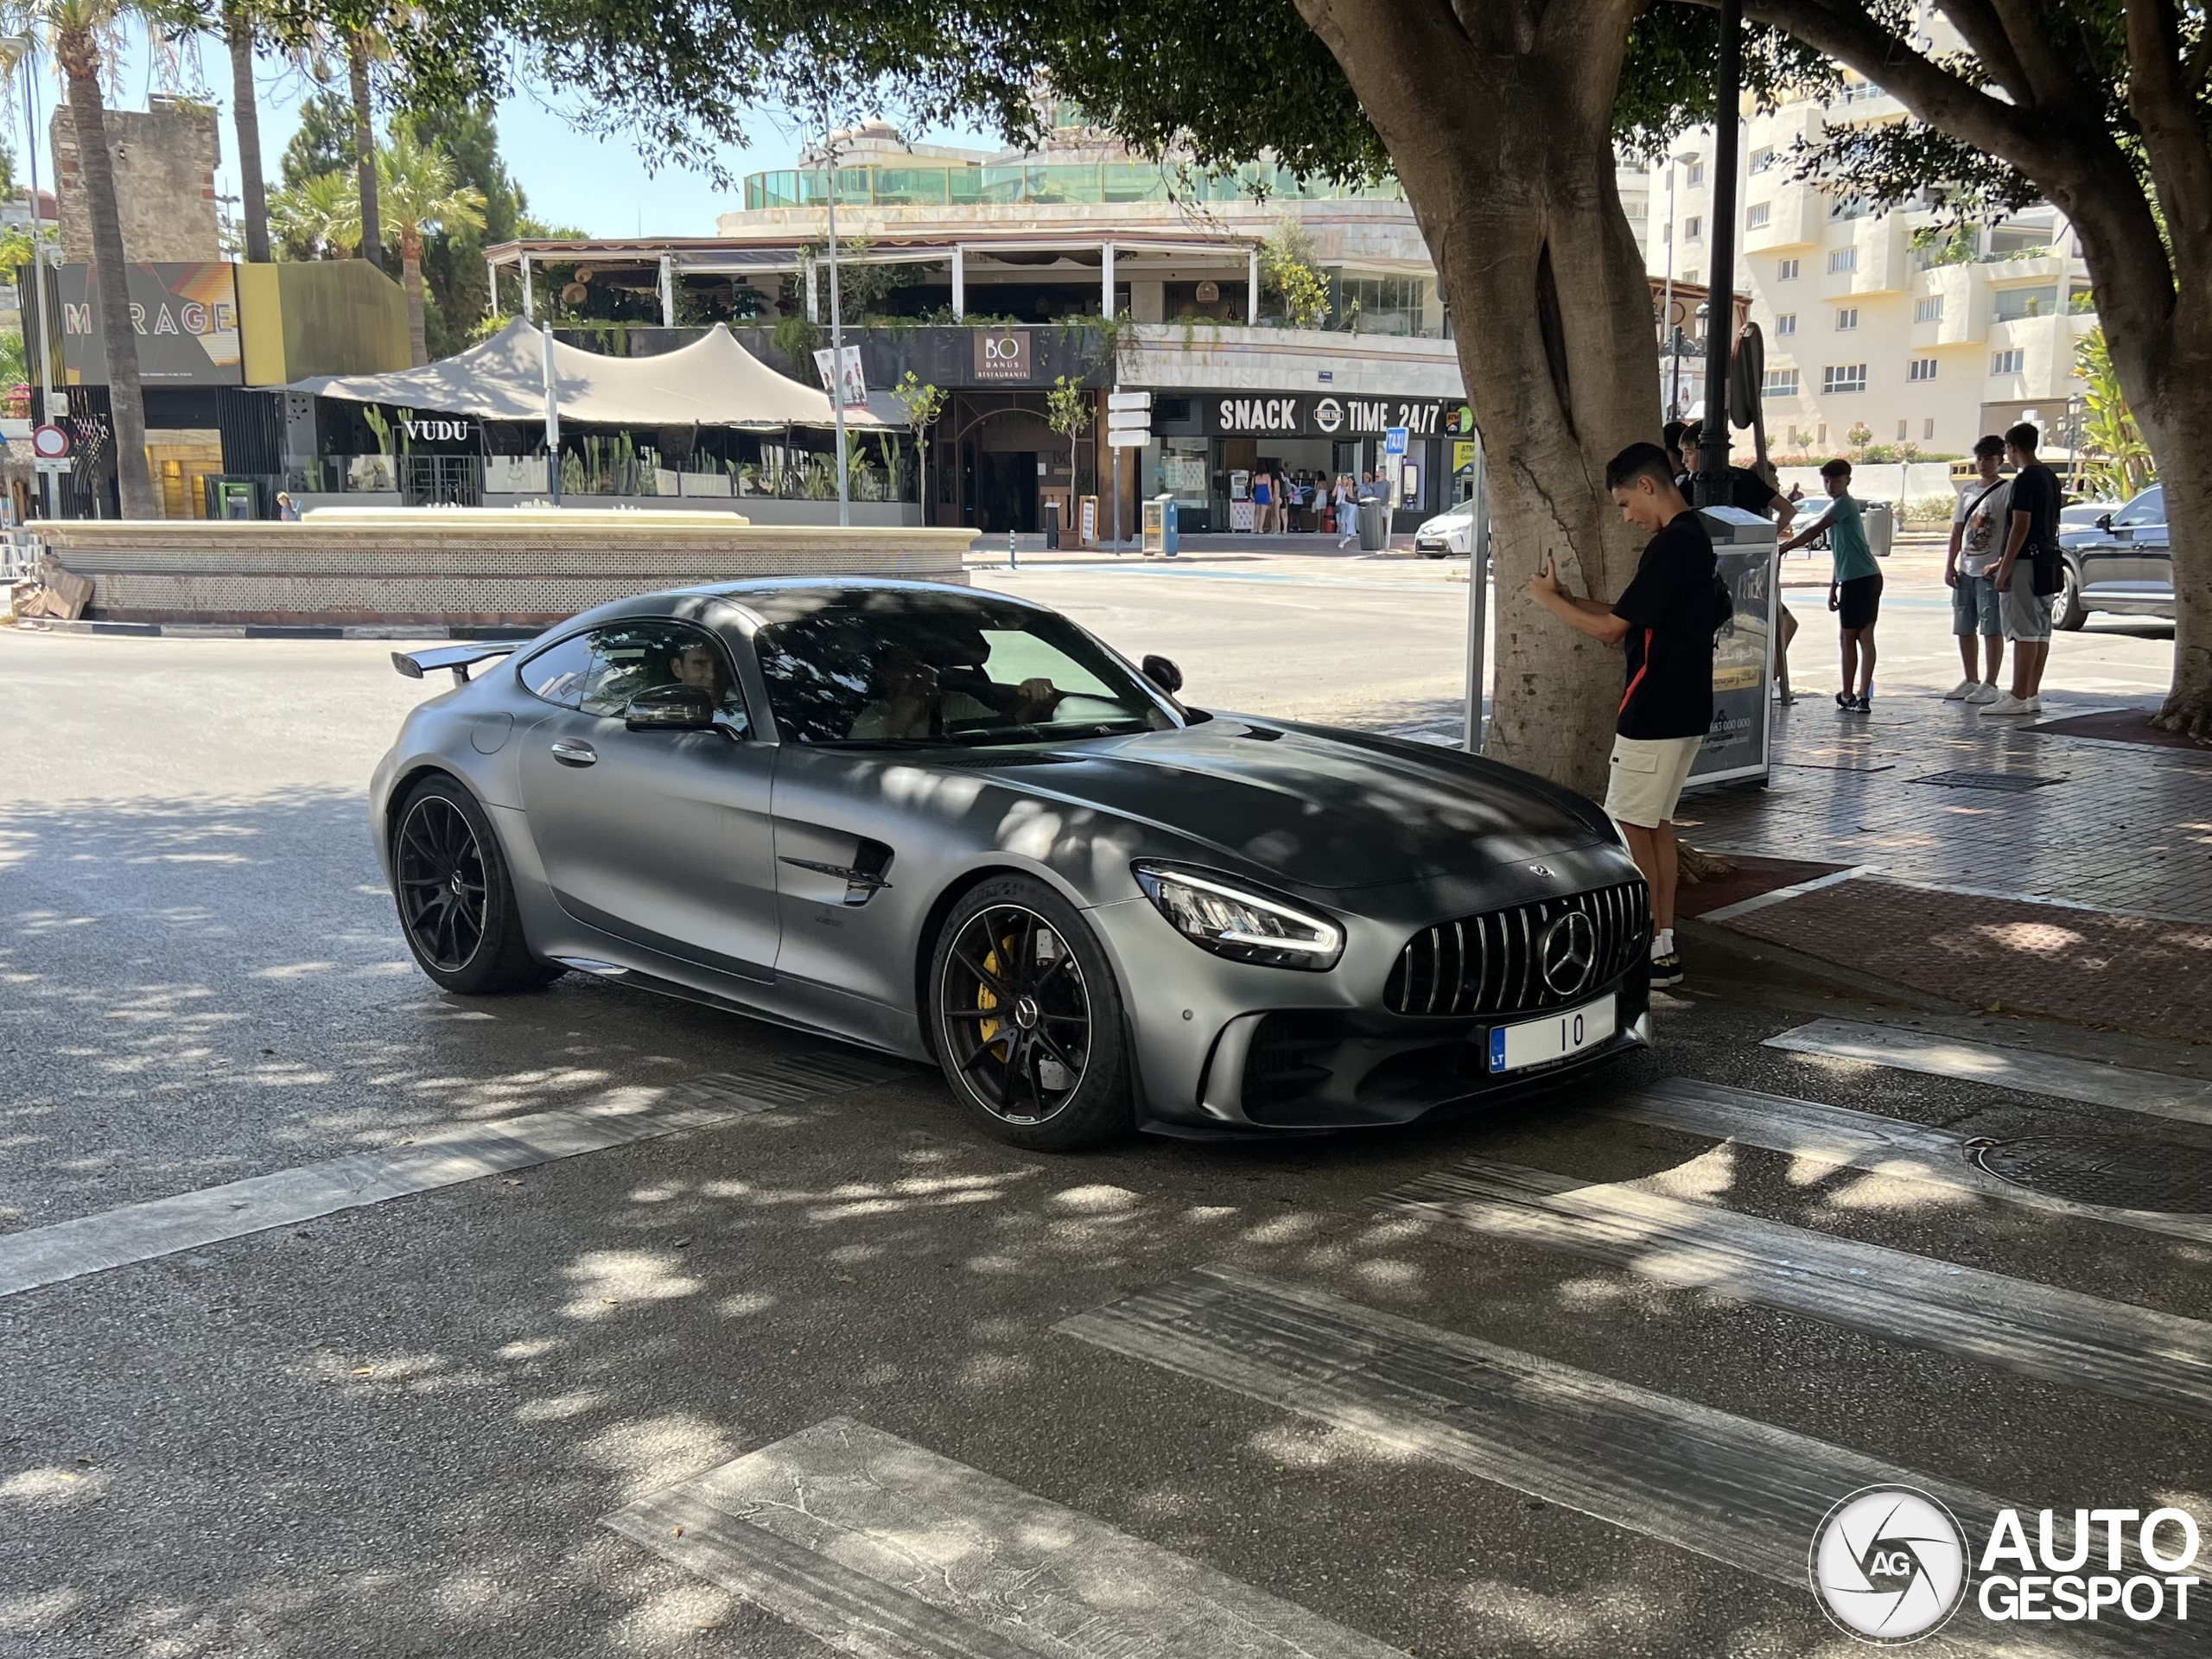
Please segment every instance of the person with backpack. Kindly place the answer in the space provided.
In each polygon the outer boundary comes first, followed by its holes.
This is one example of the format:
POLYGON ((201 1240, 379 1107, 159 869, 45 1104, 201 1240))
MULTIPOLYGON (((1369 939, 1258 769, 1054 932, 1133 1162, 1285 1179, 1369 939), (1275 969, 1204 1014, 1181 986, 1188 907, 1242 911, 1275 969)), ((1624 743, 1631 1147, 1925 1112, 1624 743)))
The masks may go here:
POLYGON ((1980 713, 1989 717, 2040 715, 2039 689, 2050 645, 2052 599, 2063 584, 2063 564, 2057 533, 2063 496, 2054 472, 2036 459, 2041 435, 2036 425, 2023 421, 2004 434, 2008 456, 2018 467, 2007 494, 2005 541, 1988 578, 1999 596, 2004 637, 2012 644, 2013 671, 2011 693, 1982 704, 1980 713))
POLYGON ((1609 461, 1605 481, 1627 522, 1650 532, 1634 577, 1616 602, 1578 597, 1565 588, 1550 558, 1528 584, 1530 599, 1574 629, 1625 652, 1625 689, 1618 708, 1605 810, 1618 823, 1649 889, 1654 932, 1649 949, 1651 985, 1680 983, 1684 971, 1674 934, 1679 849, 1672 819, 1694 759, 1713 718, 1713 674, 1715 634, 1733 612, 1708 532, 1678 487, 1666 449, 1649 442, 1630 445, 1609 461))
POLYGON ((1959 494, 1943 576, 1953 594, 1953 626, 1961 651, 1964 677, 1944 698, 1978 706, 1993 702, 2001 696, 1996 684, 2005 653, 1999 598, 1987 575, 2002 549, 1999 527, 2007 523, 2005 508, 2009 486, 2000 472, 2006 448, 2004 439, 1991 434, 1978 440, 1973 452, 1979 476, 1959 494), (1986 669, 1978 673, 1975 639, 1982 640, 1986 669))

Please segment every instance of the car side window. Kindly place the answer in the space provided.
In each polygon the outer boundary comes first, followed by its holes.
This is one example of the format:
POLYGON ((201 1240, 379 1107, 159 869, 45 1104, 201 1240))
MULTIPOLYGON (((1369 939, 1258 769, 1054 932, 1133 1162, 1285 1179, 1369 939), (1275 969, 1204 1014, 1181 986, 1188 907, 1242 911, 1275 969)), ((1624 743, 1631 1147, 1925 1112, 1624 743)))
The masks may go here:
POLYGON ((690 684, 708 691, 715 702, 722 723, 741 735, 750 733, 749 717, 724 646, 708 632, 687 624, 649 619, 612 625, 560 643, 525 662, 521 671, 525 689, 544 700, 601 717, 620 718, 639 692, 672 684, 690 684))
POLYGON ((2163 523, 2165 518, 2163 499, 2163 486, 2154 486, 2126 505, 2114 518, 2115 526, 2129 526, 2163 523))

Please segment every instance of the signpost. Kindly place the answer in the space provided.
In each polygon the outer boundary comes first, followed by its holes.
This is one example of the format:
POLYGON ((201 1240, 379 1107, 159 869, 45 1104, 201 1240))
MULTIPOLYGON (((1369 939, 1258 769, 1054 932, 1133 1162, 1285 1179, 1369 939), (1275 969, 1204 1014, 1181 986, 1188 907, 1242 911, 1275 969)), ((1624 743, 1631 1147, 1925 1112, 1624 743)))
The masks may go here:
POLYGON ((1114 453, 1114 543, 1118 553, 1122 542, 1120 509, 1122 498, 1121 480, 1122 452, 1125 449, 1143 448, 1151 442, 1152 394, 1148 391, 1128 391, 1117 390, 1109 392, 1107 442, 1114 453))
POLYGON ((1469 754, 1481 753, 1484 736, 1484 701, 1487 683, 1486 657, 1490 561, 1487 483, 1481 440, 1478 434, 1468 446, 1473 450, 1469 541, 1469 577, 1470 594, 1467 637, 1467 677, 1463 746, 1469 754))

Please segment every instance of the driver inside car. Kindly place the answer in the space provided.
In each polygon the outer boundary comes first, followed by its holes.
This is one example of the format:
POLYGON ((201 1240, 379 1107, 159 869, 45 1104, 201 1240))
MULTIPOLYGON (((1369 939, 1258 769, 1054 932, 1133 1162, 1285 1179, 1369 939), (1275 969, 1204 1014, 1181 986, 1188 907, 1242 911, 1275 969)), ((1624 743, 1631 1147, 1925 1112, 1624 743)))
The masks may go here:
POLYGON ((702 641, 685 644, 680 652, 668 659, 668 668, 675 683, 708 690, 719 708, 727 701, 728 687, 721 659, 711 645, 702 641))
POLYGON ((989 681, 979 669, 953 670, 958 683, 948 686, 940 673, 914 647, 900 645, 889 649, 877 669, 878 694, 865 703, 849 730, 849 739, 899 741, 942 735, 947 726, 991 724, 1008 721, 1027 725, 1048 716, 1064 696, 1047 677, 1033 677, 1010 688, 989 681))

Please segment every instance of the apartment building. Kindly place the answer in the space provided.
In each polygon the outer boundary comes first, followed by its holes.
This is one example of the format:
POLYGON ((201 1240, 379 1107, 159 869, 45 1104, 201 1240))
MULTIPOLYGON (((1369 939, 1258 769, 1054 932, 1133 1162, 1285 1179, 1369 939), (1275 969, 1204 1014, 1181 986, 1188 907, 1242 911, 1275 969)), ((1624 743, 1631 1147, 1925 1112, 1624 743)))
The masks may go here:
MULTIPOLYGON (((1765 408, 1770 447, 1778 454, 1840 454, 1859 444, 1911 444, 1925 454, 1966 454, 1977 436, 2025 418, 2063 430, 2082 388, 2073 373, 2075 341, 2097 325, 2088 277, 2070 226, 2047 203, 1993 222, 1953 228, 1930 203, 1881 211, 1796 178, 1793 152, 1840 126, 1904 120, 1904 108, 1878 87, 1854 76, 1831 99, 1802 99, 1745 121, 1739 161, 1737 290, 1747 293, 1766 345, 1765 408)), ((1701 283, 1711 266, 1713 134, 1703 129, 1684 135, 1649 171, 1648 269, 1701 283)))

